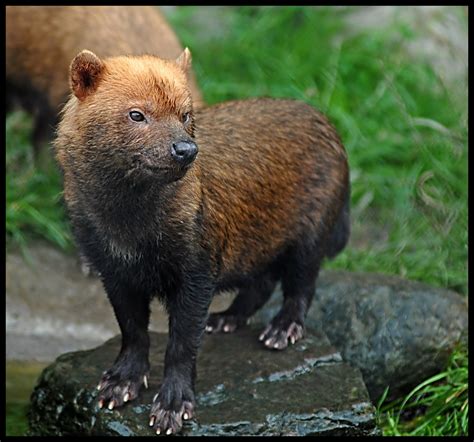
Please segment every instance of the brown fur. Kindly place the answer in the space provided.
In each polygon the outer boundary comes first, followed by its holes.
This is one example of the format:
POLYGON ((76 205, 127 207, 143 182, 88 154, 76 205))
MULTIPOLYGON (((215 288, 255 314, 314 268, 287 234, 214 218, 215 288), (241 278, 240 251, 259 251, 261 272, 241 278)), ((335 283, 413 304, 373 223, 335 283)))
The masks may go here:
MULTIPOLYGON (((35 151, 42 149, 43 143, 51 138, 57 115, 69 96, 69 73, 68 68, 71 60, 82 48, 88 48, 101 57, 124 55, 152 54, 165 58, 176 58, 182 51, 182 47, 174 32, 157 7, 145 6, 132 7, 126 6, 6 6, 6 69, 7 91, 10 104, 18 102, 35 115, 37 121, 34 136, 35 151)), ((202 98, 193 73, 189 71, 190 86, 195 106, 202 104, 202 98)))
MULTIPOLYGON (((306 104, 290 100, 253 99, 225 103, 197 112, 196 139, 201 149, 197 160, 178 188, 178 193, 168 209, 168 216, 189 225, 186 221, 194 217, 199 198, 205 199, 208 212, 206 218, 206 236, 213 248, 213 256, 220 256, 223 273, 249 271, 268 257, 272 257, 296 236, 303 236, 308 230, 321 229, 320 223, 333 224, 342 206, 344 194, 348 183, 348 169, 345 151, 336 132, 325 117, 306 104), (319 180, 323 185, 316 187, 312 183, 319 180), (319 147, 310 150, 311 145, 319 147)), ((142 57, 116 57, 107 61, 104 81, 107 87, 90 96, 86 106, 79 109, 80 103, 72 99, 65 110, 60 135, 70 137, 70 141, 65 143, 57 139, 58 159, 68 177, 70 168, 81 171, 90 156, 102 149, 108 149, 113 140, 131 138, 121 120, 116 126, 108 111, 118 107, 143 107, 158 120, 170 115, 174 117, 191 108, 186 81, 181 69, 172 61, 144 56, 142 57), (88 148, 80 140, 90 120, 107 126, 106 138, 88 148)), ((69 180, 65 178, 66 200, 73 200, 78 189, 71 190, 69 180)), ((163 139, 171 136, 159 131, 148 136, 163 139)), ((141 148, 141 144, 134 145, 132 137, 128 153, 141 148)), ((112 167, 117 160, 112 153, 107 159, 112 167)), ((87 180, 94 183, 94 177, 84 170, 87 180)))
POLYGON ((185 71, 190 65, 190 53, 186 51, 175 61, 148 56, 101 59, 84 50, 71 63, 71 86, 73 95, 65 107, 55 143, 56 156, 64 175, 65 198, 78 244, 100 273, 122 331, 122 349, 112 368, 106 372, 99 386, 99 403, 119 406, 136 396, 149 369, 147 332, 150 297, 157 295, 164 301, 170 315, 170 334, 166 353, 164 378, 151 410, 152 425, 156 431, 178 432, 185 415, 191 416, 194 404, 194 384, 196 355, 203 329, 218 330, 225 323, 229 330, 241 325, 268 299, 277 280, 281 279, 285 299, 281 310, 260 337, 268 348, 281 349, 303 337, 305 316, 312 299, 321 261, 336 254, 345 246, 349 233, 348 215, 349 175, 346 153, 335 130, 324 116, 307 104, 292 100, 262 98, 229 102, 198 110, 193 118, 192 104, 185 71), (239 294, 228 311, 207 318, 207 308, 214 293, 229 287, 239 288, 239 294), (198 156, 186 164, 176 157, 175 147, 181 143, 199 146, 198 156), (138 110, 145 119, 134 120, 131 115, 138 110))
POLYGON ((326 119, 309 106, 299 102, 288 100, 255 99, 222 104, 197 114, 196 138, 199 146, 203 146, 195 166, 200 168, 203 197, 207 201, 208 215, 207 235, 211 238, 215 248, 222 253, 222 271, 226 273, 238 271, 249 272, 269 257, 275 256, 289 243, 311 231, 321 229, 320 223, 332 224, 340 211, 348 178, 348 172, 345 152, 335 132, 326 119), (320 181, 320 185, 316 188, 315 181, 320 181), (308 146, 319 146, 315 150, 308 146))

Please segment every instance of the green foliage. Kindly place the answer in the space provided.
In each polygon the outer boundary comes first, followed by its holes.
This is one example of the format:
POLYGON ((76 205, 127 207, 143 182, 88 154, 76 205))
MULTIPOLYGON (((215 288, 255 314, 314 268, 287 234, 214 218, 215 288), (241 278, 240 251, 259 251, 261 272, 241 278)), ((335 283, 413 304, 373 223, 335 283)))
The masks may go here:
POLYGON ((452 354, 448 368, 444 371, 431 377, 412 390, 405 398, 382 406, 384 400, 383 396, 378 407, 380 422, 384 430, 384 435, 397 436, 418 436, 422 435, 437 436, 468 435, 468 373, 467 362, 468 358, 466 350, 457 350, 452 354))
POLYGON ((7 136, 6 141, 6 227, 7 245, 15 244, 25 248, 28 240, 35 237, 44 238, 66 250, 70 248, 72 244, 69 226, 61 202, 61 180, 57 170, 53 169, 48 173, 41 172, 34 167, 30 135, 31 129, 31 118, 22 112, 16 112, 7 116, 6 125, 7 136))
POLYGON ((5 419, 6 430, 5 431, 6 436, 24 436, 28 430, 28 422, 26 418, 29 407, 29 403, 23 404, 7 404, 6 409, 6 413, 7 419, 5 419))

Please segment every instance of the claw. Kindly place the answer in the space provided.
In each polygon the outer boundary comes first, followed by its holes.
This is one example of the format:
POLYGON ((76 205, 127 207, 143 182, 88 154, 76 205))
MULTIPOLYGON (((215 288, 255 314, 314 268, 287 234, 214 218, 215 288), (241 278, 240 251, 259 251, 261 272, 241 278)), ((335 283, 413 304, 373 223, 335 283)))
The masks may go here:
POLYGON ((111 400, 108 406, 108 409, 111 410, 114 408, 115 402, 113 399, 112 402, 111 400))
POLYGON ((259 337, 259 341, 263 341, 265 338, 266 334, 270 331, 271 327, 270 325, 266 327, 259 337))
POLYGON ((155 417, 153 416, 150 418, 149 425, 151 427, 153 426, 155 421, 155 417))
POLYGON ((183 416, 183 420, 188 420, 189 418, 188 413, 184 413, 183 416))
POLYGON ((145 380, 143 380, 145 388, 148 389, 148 384, 147 377, 145 374, 144 379, 145 380))
POLYGON ((159 428, 155 431, 157 432, 155 433, 159 435, 161 432, 160 428, 159 428))
POLYGON ((99 408, 103 408, 104 404, 104 400, 102 399, 101 398, 98 402, 98 404, 99 408))
POLYGON ((123 400, 125 401, 123 402, 127 402, 130 398, 130 394, 127 392, 124 396, 123 400))
POLYGON ((172 432, 171 428, 170 428, 166 431, 166 435, 170 435, 172 432))

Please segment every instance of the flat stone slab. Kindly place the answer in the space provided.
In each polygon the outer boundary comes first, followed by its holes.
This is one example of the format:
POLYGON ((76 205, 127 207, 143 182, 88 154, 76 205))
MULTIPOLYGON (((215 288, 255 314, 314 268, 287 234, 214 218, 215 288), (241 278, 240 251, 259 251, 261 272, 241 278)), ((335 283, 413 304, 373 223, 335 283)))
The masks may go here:
MULTIPOLYGON (((257 339, 261 327, 250 326, 231 334, 206 335, 199 355, 196 388, 197 402, 196 419, 184 424, 182 435, 330 435, 359 436, 380 434, 375 422, 375 409, 371 403, 359 370, 342 361, 341 356, 329 342, 324 333, 309 331, 305 339, 281 352, 265 349, 257 339)), ((95 388, 103 371, 109 368, 119 351, 121 338, 117 336, 95 349, 64 354, 44 370, 32 395, 32 405, 29 415, 30 435, 154 435, 148 424, 150 405, 162 379, 164 354, 168 335, 152 332, 151 337, 151 368, 149 389, 142 390, 138 399, 117 410, 100 410, 97 405, 95 388)))

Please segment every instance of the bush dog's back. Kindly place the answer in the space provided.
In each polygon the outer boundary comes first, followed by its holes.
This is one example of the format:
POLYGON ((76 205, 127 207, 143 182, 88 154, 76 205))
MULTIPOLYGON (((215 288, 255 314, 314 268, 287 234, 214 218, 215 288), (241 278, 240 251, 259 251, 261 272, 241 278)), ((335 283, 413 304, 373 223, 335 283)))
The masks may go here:
POLYGON ((165 357, 164 379, 152 405, 150 424, 156 432, 175 433, 194 413, 195 360, 203 332, 230 332, 241 326, 270 296, 277 282, 281 281, 284 294, 283 307, 258 338, 264 347, 281 350, 303 337, 305 317, 314 294, 316 278, 323 258, 335 256, 346 244, 349 234, 349 178, 346 154, 337 134, 324 116, 308 105, 294 100, 257 99, 228 102, 194 112, 186 77, 191 57, 187 48, 177 60, 164 60, 150 56, 101 59, 89 51, 79 53, 71 64, 72 97, 65 107, 56 142, 57 158, 64 175, 65 197, 77 241, 82 251, 99 271, 122 332, 122 348, 112 368, 105 373, 99 385, 99 405, 113 408, 137 397, 141 384, 147 385, 149 341, 147 332, 150 300, 155 294, 164 302, 169 313, 169 341, 165 357), (227 288, 237 288, 239 293, 227 311, 208 315, 207 310, 214 293, 227 288))
POLYGON ((304 103, 290 100, 254 99, 223 103, 196 114, 196 138, 200 151, 197 165, 200 169, 203 195, 206 211, 206 234, 212 238, 212 246, 223 274, 251 274, 267 265, 296 242, 305 242, 314 239, 325 240, 335 222, 343 204, 347 191, 348 172, 345 152, 334 130, 328 123, 326 118, 304 103))

